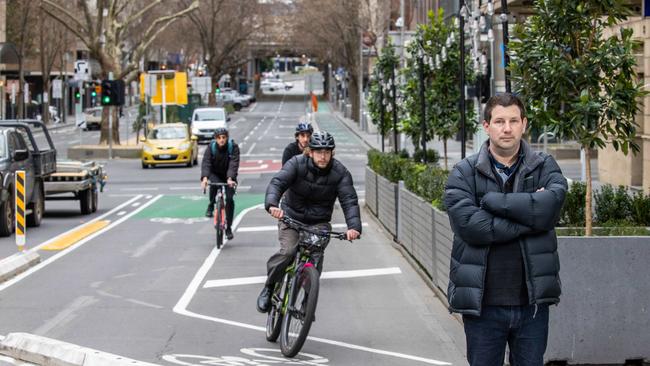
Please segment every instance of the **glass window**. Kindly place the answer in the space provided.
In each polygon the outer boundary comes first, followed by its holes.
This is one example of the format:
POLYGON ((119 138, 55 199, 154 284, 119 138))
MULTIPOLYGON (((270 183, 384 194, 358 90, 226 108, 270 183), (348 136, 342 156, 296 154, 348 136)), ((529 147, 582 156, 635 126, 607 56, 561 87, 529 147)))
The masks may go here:
POLYGON ((158 128, 152 130, 149 134, 149 139, 160 140, 188 139, 188 134, 187 129, 183 127, 164 127, 158 128))
POLYGON ((225 120, 225 118, 224 111, 220 109, 216 109, 214 110, 199 110, 195 111, 195 121, 221 120, 225 120))

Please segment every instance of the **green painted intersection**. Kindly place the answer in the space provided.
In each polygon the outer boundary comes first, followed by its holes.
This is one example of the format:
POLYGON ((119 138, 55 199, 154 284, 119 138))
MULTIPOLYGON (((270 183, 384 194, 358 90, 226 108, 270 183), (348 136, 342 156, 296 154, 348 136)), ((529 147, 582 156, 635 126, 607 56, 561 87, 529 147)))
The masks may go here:
MULTIPOLYGON (((186 195, 165 195, 149 206, 137 214, 135 218, 141 219, 164 218, 191 218, 204 217, 206 208, 208 204, 208 195, 196 195, 188 194, 186 195)), ((245 209, 264 203, 264 194, 239 193, 235 195, 235 217, 245 209)))

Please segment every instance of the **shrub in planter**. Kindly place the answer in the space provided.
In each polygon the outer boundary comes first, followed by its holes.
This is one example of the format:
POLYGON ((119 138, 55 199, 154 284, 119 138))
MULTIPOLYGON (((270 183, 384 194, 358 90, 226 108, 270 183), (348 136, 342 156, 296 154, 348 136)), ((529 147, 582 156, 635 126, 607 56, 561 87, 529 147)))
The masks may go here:
POLYGON ((586 185, 584 182, 574 181, 567 193, 561 214, 561 223, 563 226, 584 227, 585 223, 585 207, 586 185))
POLYGON ((643 192, 637 192, 632 196, 630 204, 631 206, 631 218, 634 223, 638 225, 645 226, 650 226, 650 195, 644 195, 643 192))
POLYGON ((620 223, 620 226, 627 225, 631 220, 631 210, 632 212, 631 200, 624 186, 619 186, 616 190, 610 185, 606 183, 594 197, 596 205, 595 211, 596 215, 596 221, 602 226, 603 223, 609 223, 611 224, 620 223))
MULTIPOLYGON (((431 149, 427 149, 426 152, 426 158, 427 163, 430 163, 437 164, 440 158, 440 156, 437 150, 431 149)), ((413 155, 413 161, 418 162, 422 162, 423 154, 423 150, 421 149, 416 149, 413 155)))

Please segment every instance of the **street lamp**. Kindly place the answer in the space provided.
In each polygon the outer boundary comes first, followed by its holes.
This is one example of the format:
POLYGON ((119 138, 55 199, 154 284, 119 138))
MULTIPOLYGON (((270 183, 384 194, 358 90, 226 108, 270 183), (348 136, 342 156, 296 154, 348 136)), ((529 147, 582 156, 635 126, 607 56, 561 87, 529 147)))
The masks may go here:
POLYGON ((508 31, 508 15, 507 0, 501 0, 502 9, 502 13, 500 15, 500 19, 502 23, 503 39, 503 55, 505 76, 506 92, 511 94, 511 88, 510 73, 508 68, 510 59, 508 51, 508 44, 509 40, 508 31))
POLYGON ((465 18, 467 15, 467 10, 464 0, 460 0, 459 21, 460 43, 459 42, 460 56, 460 68, 459 72, 460 96, 460 121, 461 143, 461 159, 464 159, 466 155, 466 136, 465 125, 466 121, 465 100, 465 52, 464 48, 465 38, 465 18))

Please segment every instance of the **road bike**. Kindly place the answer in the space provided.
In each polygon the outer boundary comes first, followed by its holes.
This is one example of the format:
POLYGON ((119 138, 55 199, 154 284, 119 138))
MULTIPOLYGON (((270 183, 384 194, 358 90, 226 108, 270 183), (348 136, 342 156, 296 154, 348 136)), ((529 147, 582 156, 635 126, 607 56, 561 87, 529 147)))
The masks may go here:
POLYGON ((280 220, 299 232, 298 249, 293 263, 287 267, 283 280, 275 285, 271 298, 271 307, 267 316, 266 331, 266 337, 268 341, 275 342, 279 336, 282 355, 293 358, 301 349, 308 335, 315 314, 319 289, 319 270, 322 264, 322 254, 332 237, 342 240, 347 240, 346 232, 323 231, 322 227, 308 225, 294 219, 285 216, 280 220))
MULTIPOLYGON (((210 182, 209 185, 212 186, 216 186, 218 190, 215 197, 215 201, 213 215, 213 223, 216 230, 216 246, 219 250, 223 244, 224 236, 225 231, 227 227, 226 215, 225 188, 229 185, 226 183, 222 183, 218 182, 216 183, 210 182)), ((205 195, 205 189, 204 192, 205 195)))

